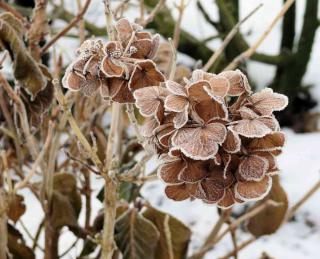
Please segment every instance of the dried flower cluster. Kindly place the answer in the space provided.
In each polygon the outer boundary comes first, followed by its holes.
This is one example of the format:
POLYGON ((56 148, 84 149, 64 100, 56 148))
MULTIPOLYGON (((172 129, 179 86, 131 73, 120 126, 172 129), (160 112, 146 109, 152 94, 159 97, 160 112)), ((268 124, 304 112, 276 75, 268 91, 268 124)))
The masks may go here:
POLYGON ((164 86, 151 86, 134 91, 135 102, 142 115, 149 117, 142 129, 142 134, 160 157, 163 162, 158 171, 160 177, 167 185, 165 191, 168 197, 178 201, 193 198, 200 199, 207 203, 217 203, 219 207, 227 208, 236 203, 261 199, 269 192, 272 184, 272 175, 278 172, 275 157, 280 153, 285 140, 284 135, 280 130, 279 125, 273 114, 274 111, 280 111, 286 107, 288 100, 286 96, 274 92, 269 87, 257 93, 252 93, 251 88, 245 75, 238 70, 223 72, 217 75, 196 70, 192 74, 191 78, 182 85, 172 81, 166 81, 164 86))
POLYGON ((148 32, 142 31, 142 27, 135 23, 131 23, 126 19, 120 19, 115 25, 115 40, 103 44, 101 40, 86 40, 78 50, 79 56, 68 68, 63 79, 63 85, 71 90, 80 91, 87 95, 91 95, 99 89, 102 97, 121 103, 126 103, 135 102, 132 93, 137 89, 149 86, 157 86, 165 80, 164 76, 156 67, 155 63, 151 60, 155 55, 158 48, 160 38, 158 34, 153 36, 148 32))

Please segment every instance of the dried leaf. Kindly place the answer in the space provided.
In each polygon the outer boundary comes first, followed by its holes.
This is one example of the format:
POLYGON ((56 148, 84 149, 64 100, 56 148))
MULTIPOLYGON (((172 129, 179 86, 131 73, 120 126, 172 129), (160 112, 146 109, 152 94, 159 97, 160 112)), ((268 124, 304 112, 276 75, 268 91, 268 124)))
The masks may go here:
POLYGON ((66 173, 60 173, 54 175, 53 183, 54 187, 52 198, 52 202, 50 218, 51 224, 54 228, 58 229, 64 226, 78 226, 77 219, 81 209, 81 197, 77 189, 76 183, 76 179, 74 175, 66 173))
POLYGON ((275 233, 281 225, 285 217, 288 207, 288 200, 287 195, 285 191, 281 185, 279 181, 279 177, 274 175, 273 180, 273 186, 269 194, 261 201, 254 206, 258 206, 266 200, 270 199, 280 203, 282 203, 278 206, 269 206, 267 207, 255 216, 250 219, 247 223, 247 228, 250 233, 257 237, 264 235, 269 235, 275 233))
POLYGON ((31 248, 27 247, 23 238, 22 234, 10 224, 8 224, 8 247, 9 251, 12 255, 12 259, 35 259, 35 255, 31 248))
POLYGON ((13 65, 14 75, 15 79, 20 83, 31 97, 33 101, 38 93, 46 87, 46 80, 42 73, 41 69, 35 61, 28 52, 21 37, 22 25, 13 15, 6 13, 1 15, 0 16, 0 39, 4 47, 8 50, 13 61, 13 65))
POLYGON ((158 240, 159 240, 159 233, 157 229, 152 222, 147 219, 140 214, 135 208, 133 208, 124 213, 120 217, 116 222, 115 230, 116 232, 115 238, 117 245, 119 249, 122 253, 124 259, 150 259, 155 258, 155 252, 158 240))
POLYGON ((165 259, 170 258, 170 253, 172 253, 174 259, 181 259, 186 258, 187 251, 191 235, 190 229, 180 221, 174 217, 170 215, 155 209, 156 208, 149 207, 142 215, 151 221, 154 223, 160 233, 160 239, 157 246, 155 256, 156 259, 165 259), (166 227, 169 231, 169 236, 166 232, 166 227), (170 246, 173 249, 170 252, 170 246))
POLYGON ((16 194, 17 195, 12 196, 10 200, 8 212, 7 212, 9 219, 10 219, 16 223, 25 212, 26 211, 26 207, 24 203, 24 197, 20 195, 16 194))

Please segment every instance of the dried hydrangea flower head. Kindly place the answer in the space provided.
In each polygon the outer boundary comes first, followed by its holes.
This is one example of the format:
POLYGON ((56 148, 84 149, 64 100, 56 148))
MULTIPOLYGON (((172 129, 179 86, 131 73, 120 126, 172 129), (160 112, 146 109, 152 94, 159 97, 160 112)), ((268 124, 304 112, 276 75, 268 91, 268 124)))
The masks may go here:
POLYGON ((115 32, 115 40, 103 44, 98 40, 88 40, 83 43, 78 51, 79 56, 68 68, 63 79, 63 86, 75 91, 82 90, 85 94, 90 95, 100 88, 101 97, 122 103, 127 103, 134 102, 133 93, 136 89, 142 88, 148 86, 157 86, 165 80, 163 75, 157 68, 155 64, 151 59, 155 56, 160 40, 159 35, 152 36, 149 32, 142 31, 142 27, 134 23, 130 23, 127 19, 121 19, 114 24, 115 32))
POLYGON ((272 175, 279 172, 275 157, 281 152, 285 139, 273 114, 274 111, 280 111, 286 107, 288 100, 286 96, 275 93, 269 88, 253 94, 246 76, 240 71, 226 71, 216 75, 199 70, 195 70, 189 80, 185 79, 185 83, 181 84, 167 80, 161 90, 150 87, 136 90, 134 94, 137 106, 143 115, 150 118, 143 127, 143 131, 149 142, 160 156, 162 163, 158 172, 159 176, 166 184, 165 192, 169 198, 179 201, 191 198, 200 199, 207 203, 217 203, 220 208, 227 208, 237 203, 261 199, 269 192, 272 184, 272 175))
POLYGON ((72 63, 68 67, 62 81, 64 87, 68 88, 73 91, 80 91, 89 96, 102 86, 102 81, 100 75, 100 55, 102 47, 102 42, 99 40, 86 40, 77 51, 79 55, 77 59, 72 63))

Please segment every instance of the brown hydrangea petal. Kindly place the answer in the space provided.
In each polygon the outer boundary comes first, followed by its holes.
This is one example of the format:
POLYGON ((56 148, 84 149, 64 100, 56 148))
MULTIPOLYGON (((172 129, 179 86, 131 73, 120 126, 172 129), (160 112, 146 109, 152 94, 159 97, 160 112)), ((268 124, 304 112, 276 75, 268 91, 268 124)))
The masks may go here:
POLYGON ((260 181, 265 175, 269 167, 269 164, 267 159, 266 158, 255 155, 248 155, 250 156, 245 156, 241 161, 238 170, 238 172, 242 179, 246 181, 260 181))
POLYGON ((188 106, 186 106, 184 110, 181 112, 176 113, 174 119, 173 118, 174 127, 177 129, 182 128, 188 121, 188 106))
POLYGON ((163 102, 168 93, 167 89, 163 87, 153 86, 149 86, 151 87, 147 87, 136 90, 133 95, 136 100, 136 105, 143 116, 148 117, 155 116, 159 110, 160 106, 163 106, 163 102))
POLYGON ((203 127, 189 128, 182 128, 176 131, 172 138, 172 142, 173 146, 181 150, 186 156, 196 160, 206 160, 214 157, 218 151, 218 144, 221 144, 224 140, 226 136, 226 130, 225 126, 219 123, 212 123, 203 127))
POLYGON ((254 154, 264 158, 268 161, 268 165, 267 174, 273 174, 279 171, 279 169, 277 165, 275 157, 272 153, 268 152, 254 152, 254 154))
POLYGON ((209 80, 210 86, 211 87, 206 87, 204 88, 210 96, 214 98, 214 99, 218 97, 220 98, 224 98, 227 94, 229 90, 230 86, 230 84, 228 80, 225 77, 217 75, 215 75, 209 80))
POLYGON ((235 125, 229 127, 230 130, 233 131, 238 134, 249 138, 259 138, 263 137, 272 132, 272 129, 265 124, 263 120, 262 122, 259 117, 256 119, 248 119, 237 121, 235 125))
POLYGON ((159 124, 156 119, 152 118, 147 118, 144 123, 143 126, 140 127, 140 132, 143 137, 149 138, 153 136, 154 134, 155 129, 159 126, 159 124))
POLYGON ((70 66, 68 69, 70 68, 73 71, 75 71, 82 74, 83 75, 85 75, 84 68, 86 64, 86 63, 89 59, 88 57, 84 58, 80 58, 80 57, 74 61, 70 66))
POLYGON ((158 86, 162 81, 163 83, 165 79, 162 73, 157 69, 155 64, 154 62, 150 60, 145 60, 147 61, 143 61, 137 62, 134 70, 130 79, 129 88, 133 91, 137 90, 137 89, 149 86, 158 86))
POLYGON ((232 188, 227 188, 223 197, 218 203, 217 205, 219 208, 226 209, 230 208, 236 203, 235 196, 234 192, 232 188))
POLYGON ((108 99, 111 97, 110 94, 108 80, 106 78, 102 78, 101 81, 100 93, 103 98, 108 99))
POLYGON ((89 40, 85 40, 77 50, 77 53, 84 57, 87 56, 93 55, 94 54, 98 54, 101 49, 102 49, 103 45, 102 41, 101 40, 97 40, 87 39, 89 40))
POLYGON ((237 111, 239 112, 242 119, 255 119, 261 117, 251 109, 247 107, 244 106, 242 107, 237 111))
POLYGON ((184 96, 184 97, 188 97, 188 95, 186 87, 180 84, 170 80, 167 80, 165 83, 165 85, 169 91, 175 95, 184 96))
POLYGON ((162 124, 164 125, 160 125, 155 131, 155 134, 160 144, 164 147, 169 148, 170 140, 175 130, 172 125, 173 124, 162 124))
POLYGON ((249 201, 260 200, 264 198, 269 192, 271 188, 272 184, 272 178, 269 176, 265 176, 262 180, 258 182, 252 181, 240 181, 236 183, 235 188, 235 197, 243 201, 249 201))
POLYGON ((202 71, 204 70, 197 69, 193 71, 192 74, 191 78, 191 82, 203 81, 204 80, 209 82, 211 78, 215 77, 217 75, 210 73, 202 71))
POLYGON ((170 94, 172 95, 168 95, 165 100, 165 107, 168 111, 179 112, 177 113, 182 112, 186 109, 188 108, 189 104, 188 100, 186 97, 178 95, 174 95, 170 94))
POLYGON ((189 98, 191 102, 200 103, 204 101, 212 100, 211 99, 211 98, 206 91, 205 92, 204 86, 210 87, 208 81, 204 81, 199 81, 191 84, 191 85, 188 86, 187 90, 189 98))
POLYGON ((105 55, 112 58, 120 58, 121 54, 122 56, 122 51, 123 49, 121 43, 118 41, 108 41, 104 46, 103 50, 105 55))
POLYGON ((153 36, 152 41, 152 45, 151 50, 148 55, 147 58, 152 59, 156 56, 160 43, 160 36, 161 35, 157 34, 153 36))
POLYGON ((115 27, 117 34, 118 38, 122 43, 123 47, 126 47, 130 40, 133 32, 134 32, 134 30, 131 23, 130 23, 128 19, 124 18, 121 19, 116 22, 115 27))
POLYGON ((83 74, 85 75, 89 73, 94 76, 98 76, 99 75, 100 67, 99 65, 100 59, 98 56, 91 56, 85 63, 84 67, 83 68, 83 74))
POLYGON ((219 184, 215 181, 212 181, 205 179, 201 181, 201 182, 199 185, 198 197, 197 198, 203 199, 212 203, 215 203, 222 199, 225 193, 225 189, 223 188, 219 188, 219 184))
POLYGON ((280 126, 279 123, 276 118, 272 115, 273 116, 263 116, 258 118, 258 122, 259 121, 261 122, 268 127, 273 131, 278 131, 280 130, 280 126))
POLYGON ((125 72, 124 65, 121 65, 121 63, 117 64, 116 63, 113 59, 107 56, 105 56, 102 61, 101 67, 101 71, 108 77, 121 77, 124 73, 125 72))
POLYGON ((158 175, 165 183, 170 184, 178 184, 183 182, 183 181, 179 179, 179 175, 184 171, 187 165, 186 162, 180 159, 178 159, 165 163, 159 167, 158 171, 158 175))
POLYGON ((246 76, 239 70, 234 70, 236 71, 225 71, 219 74, 219 75, 224 77, 228 79, 230 83, 230 87, 228 93, 228 95, 233 96, 239 96, 244 93, 250 93, 251 91, 251 89, 246 76))
POLYGON ((246 148, 250 151, 268 151, 279 150, 284 146, 285 140, 285 135, 283 132, 277 131, 279 132, 273 132, 261 138, 255 138, 250 141, 246 148))
POLYGON ((225 188, 230 186, 235 182, 235 178, 232 172, 231 171, 227 171, 225 172, 224 168, 220 166, 214 166, 210 171, 206 179, 209 181, 211 181, 215 182, 216 188, 225 189, 225 188))
POLYGON ((207 162, 201 161, 191 160, 187 160, 186 163, 187 166, 186 167, 179 175, 179 180, 189 183, 194 183, 199 181, 203 179, 207 176, 207 172, 206 165, 207 167, 207 162))
POLYGON ((115 78, 109 78, 107 79, 109 87, 109 92, 111 97, 113 101, 121 103, 130 103, 134 102, 134 98, 131 92, 128 87, 128 81, 122 78, 118 78, 114 77, 115 78))
POLYGON ((240 151, 241 144, 241 140, 238 134, 234 132, 229 129, 228 129, 226 138, 222 146, 224 149, 226 151, 230 153, 236 153, 240 151))
POLYGON ((270 88, 266 88, 261 91, 250 96, 249 99, 253 106, 255 111, 259 112, 262 115, 271 115, 273 111, 280 111, 284 109, 288 104, 288 100, 287 96, 280 94, 272 92, 274 91, 270 88))
POLYGON ((149 32, 143 31, 139 31, 135 33, 135 37, 140 40, 143 39, 147 39, 151 40, 152 38, 151 34, 149 32))
POLYGON ((81 88, 85 83, 85 76, 69 69, 68 68, 62 80, 62 83, 64 87, 69 89, 73 91, 77 91, 81 89, 81 88))
POLYGON ((142 39, 136 41, 131 44, 132 47, 136 48, 136 50, 135 52, 131 54, 131 58, 142 59, 148 59, 149 55, 152 50, 153 44, 152 46, 152 41, 149 39, 142 39))
POLYGON ((174 185, 166 186, 165 191, 166 194, 168 198, 169 198, 176 201, 182 201, 188 199, 190 196, 188 189, 188 186, 185 184, 180 184, 178 185, 174 185))
POLYGON ((95 76, 93 76, 90 74, 89 73, 86 77, 86 81, 85 82, 81 87, 80 91, 85 95, 88 96, 92 96, 101 86, 101 80, 95 76))
POLYGON ((245 93, 237 97, 235 101, 230 106, 230 103, 228 108, 230 112, 230 113, 234 114, 238 113, 239 109, 240 109, 248 102, 247 99, 247 94, 245 93))
POLYGON ((228 113, 227 108, 224 103, 221 103, 212 99, 210 100, 204 100, 192 106, 195 113, 191 114, 194 120, 198 122, 199 123, 207 123, 214 120, 225 119, 227 119, 228 113))

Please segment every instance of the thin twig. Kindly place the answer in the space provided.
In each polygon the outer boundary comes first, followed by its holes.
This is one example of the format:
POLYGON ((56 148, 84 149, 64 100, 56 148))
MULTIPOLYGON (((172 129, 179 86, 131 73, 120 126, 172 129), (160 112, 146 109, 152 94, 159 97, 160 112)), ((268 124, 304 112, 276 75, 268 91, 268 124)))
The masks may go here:
POLYGON ((255 208, 238 218, 234 221, 219 235, 214 239, 209 242, 208 244, 203 247, 190 258, 194 259, 198 259, 202 258, 205 254, 207 252, 211 250, 214 246, 217 243, 230 231, 238 226, 243 222, 253 217, 269 206, 278 206, 280 205, 276 202, 272 200, 267 200, 255 208))
POLYGON ((220 45, 219 49, 215 51, 211 57, 205 65, 202 70, 204 71, 208 71, 219 57, 223 52, 224 50, 231 41, 235 35, 239 32, 240 28, 241 25, 246 21, 257 11, 264 5, 262 4, 260 4, 255 8, 246 16, 236 24, 233 28, 228 34, 225 38, 221 45, 220 45))
POLYGON ((139 126, 136 117, 134 113, 134 105, 132 104, 127 104, 126 107, 126 111, 131 124, 133 125, 136 135, 137 139, 139 144, 142 144, 144 142, 143 138, 140 133, 139 126))
POLYGON ((218 259, 228 259, 232 256, 234 256, 240 251, 246 247, 251 244, 255 241, 256 241, 257 238, 256 237, 252 237, 242 243, 236 248, 238 249, 235 249, 224 256, 223 256, 218 259))
MULTIPOLYGON (((116 215, 117 187, 118 183, 114 176, 110 175, 113 171, 116 175, 118 165, 113 163, 114 154, 120 156, 120 155, 114 153, 114 147, 118 147, 119 139, 119 133, 117 136, 117 130, 119 130, 120 119, 121 113, 121 108, 120 104, 114 102, 112 105, 112 111, 110 129, 108 137, 108 141, 107 145, 105 166, 103 171, 103 175, 105 180, 104 197, 104 218, 102 238, 102 244, 101 259, 112 259, 115 248, 114 239, 114 231, 116 215)), ((106 23, 109 40, 113 40, 114 39, 112 23, 113 21, 113 16, 109 0, 104 0, 105 8, 106 23)), ((120 151, 118 148, 116 151, 120 151)))
POLYGON ((224 70, 231 70, 237 67, 239 63, 243 60, 248 59, 254 54, 257 49, 269 34, 280 19, 283 17, 295 0, 287 0, 280 11, 277 15, 272 21, 271 23, 263 33, 253 45, 247 50, 242 53, 233 60, 224 70))
POLYGON ((230 232, 231 237, 233 246, 234 248, 234 259, 238 259, 238 247, 236 233, 236 229, 232 229, 230 232))
POLYGON ((97 154, 93 150, 90 144, 83 134, 82 133, 73 116, 66 102, 64 95, 63 95, 59 81, 56 79, 52 81, 55 87, 55 94, 56 98, 58 101, 60 106, 65 113, 68 121, 70 125, 78 139, 90 156, 91 159, 100 171, 103 171, 103 164, 100 160, 97 154))
POLYGON ((181 28, 181 24, 183 16, 185 9, 190 2, 190 1, 187 3, 185 3, 185 0, 180 0, 180 4, 175 6, 177 8, 179 13, 178 18, 175 24, 173 37, 173 41, 175 48, 177 48, 179 43, 180 37, 181 28))
POLYGON ((201 248, 200 248, 198 252, 191 256, 190 259, 202 258, 204 255, 206 251, 202 252, 202 250, 215 240, 216 237, 218 233, 230 215, 231 211, 231 209, 223 210, 218 220, 211 231, 210 232, 201 248))
POLYGON ((7 3, 1 0, 0 3, 0 9, 2 9, 11 13, 17 18, 23 22, 26 20, 19 12, 10 5, 7 3))
POLYGON ((304 194, 302 198, 294 205, 292 207, 288 212, 286 218, 285 222, 286 221, 290 220, 299 208, 320 188, 320 179, 308 192, 304 194))
POLYGON ((172 53, 171 59, 168 67, 169 71, 167 73, 169 76, 169 80, 173 80, 175 75, 177 62, 177 54, 176 47, 174 43, 171 38, 168 39, 169 41, 172 53))
POLYGON ((51 39, 41 50, 42 53, 46 52, 56 41, 64 35, 71 29, 79 23, 82 19, 88 8, 90 4, 91 0, 87 0, 80 11, 71 21, 68 25, 52 38, 51 39))
POLYGON ((159 11, 164 5, 166 1, 167 0, 159 0, 157 4, 148 16, 144 21, 140 22, 140 24, 144 27, 148 24, 153 21, 154 18, 159 11))
POLYGON ((34 175, 38 167, 42 161, 44 156, 47 152, 50 146, 52 138, 53 132, 53 124, 51 121, 49 124, 47 137, 44 145, 36 160, 34 162, 30 171, 29 172, 21 182, 17 183, 15 187, 14 188, 14 192, 16 192, 21 189, 25 187, 29 182, 30 180, 34 175))

